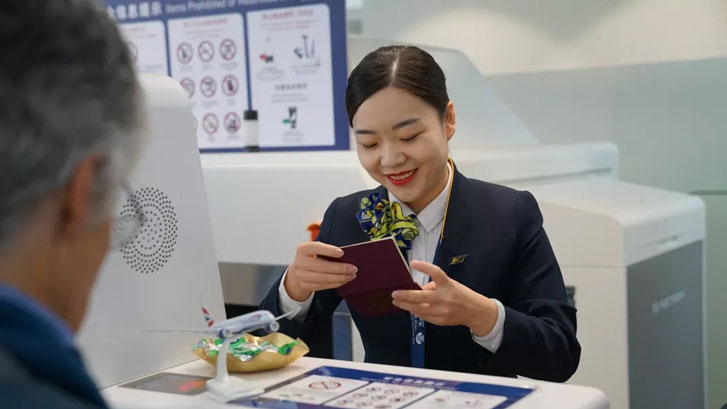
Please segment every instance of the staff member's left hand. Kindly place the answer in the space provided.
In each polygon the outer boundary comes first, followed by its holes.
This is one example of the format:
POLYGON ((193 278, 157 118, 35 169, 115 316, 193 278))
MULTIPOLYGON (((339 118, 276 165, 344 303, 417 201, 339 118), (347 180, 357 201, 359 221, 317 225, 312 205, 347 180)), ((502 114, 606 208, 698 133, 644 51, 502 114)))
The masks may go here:
POLYGON ((411 261, 411 267, 428 275, 433 279, 420 290, 400 290, 392 292, 393 304, 432 324, 443 326, 466 325, 476 336, 484 336, 492 330, 497 320, 498 311, 495 302, 488 298, 449 278, 442 269, 433 264, 421 261, 411 261))

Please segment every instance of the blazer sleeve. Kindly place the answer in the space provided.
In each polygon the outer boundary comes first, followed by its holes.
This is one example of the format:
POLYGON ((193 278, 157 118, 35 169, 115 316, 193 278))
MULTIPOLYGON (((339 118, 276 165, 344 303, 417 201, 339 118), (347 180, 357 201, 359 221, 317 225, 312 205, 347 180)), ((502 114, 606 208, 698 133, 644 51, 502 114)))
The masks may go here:
POLYGON ((578 367, 581 349, 576 336, 576 309, 568 304, 562 274, 542 224, 543 220, 535 198, 528 192, 519 192, 516 200, 515 211, 516 227, 516 251, 512 266, 506 300, 501 300, 505 306, 505 320, 502 343, 494 355, 481 347, 477 357, 489 371, 502 373, 512 373, 531 378, 557 382, 564 382, 571 377, 578 367))
MULTIPOLYGON (((306 319, 301 322, 285 319, 280 320, 280 332, 292 337, 301 339, 311 348, 309 356, 325 358, 331 358, 333 353, 332 336, 332 317, 333 313, 342 300, 335 290, 316 291, 306 319)), ((331 203, 326 211, 316 240, 325 243, 330 243, 332 226, 334 222, 338 199, 331 203)), ((278 291, 282 276, 276 281, 260 304, 260 308, 269 311, 277 316, 282 314, 280 307, 280 299, 278 291)))

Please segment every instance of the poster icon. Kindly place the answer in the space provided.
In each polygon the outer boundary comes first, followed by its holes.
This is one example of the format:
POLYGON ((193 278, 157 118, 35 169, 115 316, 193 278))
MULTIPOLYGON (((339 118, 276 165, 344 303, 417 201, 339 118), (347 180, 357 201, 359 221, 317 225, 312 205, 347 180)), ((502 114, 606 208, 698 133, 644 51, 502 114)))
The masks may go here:
POLYGON ((215 94, 217 87, 215 80, 211 76, 206 76, 201 80, 200 85, 200 92, 206 97, 211 97, 215 94))
POLYGON ((230 96, 234 96, 237 92, 239 88, 239 84, 237 78, 232 75, 226 75, 222 81, 222 90, 225 95, 230 96))
MULTIPOLYGON (((268 63, 272 63, 274 60, 274 55, 264 51, 259 55, 259 58, 267 64, 268 63)), ((266 37, 265 43, 264 50, 269 48, 270 46, 270 37, 266 37)))
POLYGON ((224 60, 230 61, 235 57, 236 53, 236 45, 232 40, 228 39, 224 39, 220 44, 220 54, 224 60))
POLYGON ((214 46, 209 41, 205 40, 200 43, 198 47, 198 52, 200 59, 204 62, 209 62, 213 59, 215 52, 214 46))
POLYGON ((293 107, 288 107, 288 112, 289 114, 287 118, 283 119, 282 123, 289 125, 290 125, 291 129, 296 129, 297 119, 297 107, 295 106, 291 106, 293 107))
POLYGON ((177 48, 176 55, 179 61, 184 64, 191 62, 193 55, 193 50, 192 46, 188 43, 182 41, 177 48))
POLYGON ((180 84, 184 89, 187 93, 188 97, 190 97, 190 98, 194 95, 196 88, 194 82, 191 78, 187 77, 184 77, 180 82, 180 84))
POLYGON ((224 126, 228 133, 232 134, 236 133, 240 130, 241 124, 241 120, 239 115, 233 112, 229 112, 224 119, 224 126))
POLYGON ((308 59, 315 58, 315 39, 310 39, 307 35, 303 34, 305 35, 301 35, 302 39, 302 47, 297 47, 293 50, 300 60, 301 59, 305 58, 308 59))
POLYGON ((209 113, 203 116, 202 123, 203 129, 210 135, 216 133, 219 127, 219 120, 217 116, 213 113, 209 113))

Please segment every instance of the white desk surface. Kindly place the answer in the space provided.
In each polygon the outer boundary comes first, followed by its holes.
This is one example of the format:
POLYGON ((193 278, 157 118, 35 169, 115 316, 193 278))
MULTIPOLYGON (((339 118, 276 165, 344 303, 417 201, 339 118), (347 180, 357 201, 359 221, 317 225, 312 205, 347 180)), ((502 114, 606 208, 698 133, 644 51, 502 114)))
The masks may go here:
MULTIPOLYGON (((513 386, 536 386, 535 391, 508 408, 515 409, 608 409, 609 405, 605 395, 595 388, 537 381, 423 369, 303 357, 282 369, 268 372, 236 375, 250 382, 251 386, 267 387, 284 381, 320 366, 333 366, 408 376, 414 376, 513 386)), ((240 405, 227 405, 216 400, 207 392, 192 396, 156 392, 113 386, 102 390, 103 395, 112 408, 240 408, 240 405)), ((214 377, 214 368, 200 359, 192 362, 162 371, 183 374, 214 377)))

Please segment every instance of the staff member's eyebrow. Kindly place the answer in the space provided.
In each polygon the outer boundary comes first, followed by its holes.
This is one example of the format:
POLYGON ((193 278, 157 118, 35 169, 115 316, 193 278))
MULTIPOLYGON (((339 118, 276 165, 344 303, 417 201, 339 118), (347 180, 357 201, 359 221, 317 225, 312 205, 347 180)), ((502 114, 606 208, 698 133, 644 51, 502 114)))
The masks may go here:
MULTIPOLYGON (((412 118, 400 122, 392 126, 391 130, 396 130, 419 121, 421 119, 417 118, 412 118)), ((361 130, 357 130, 356 129, 355 134, 375 134, 376 132, 372 130, 368 130, 362 129, 361 130)))

